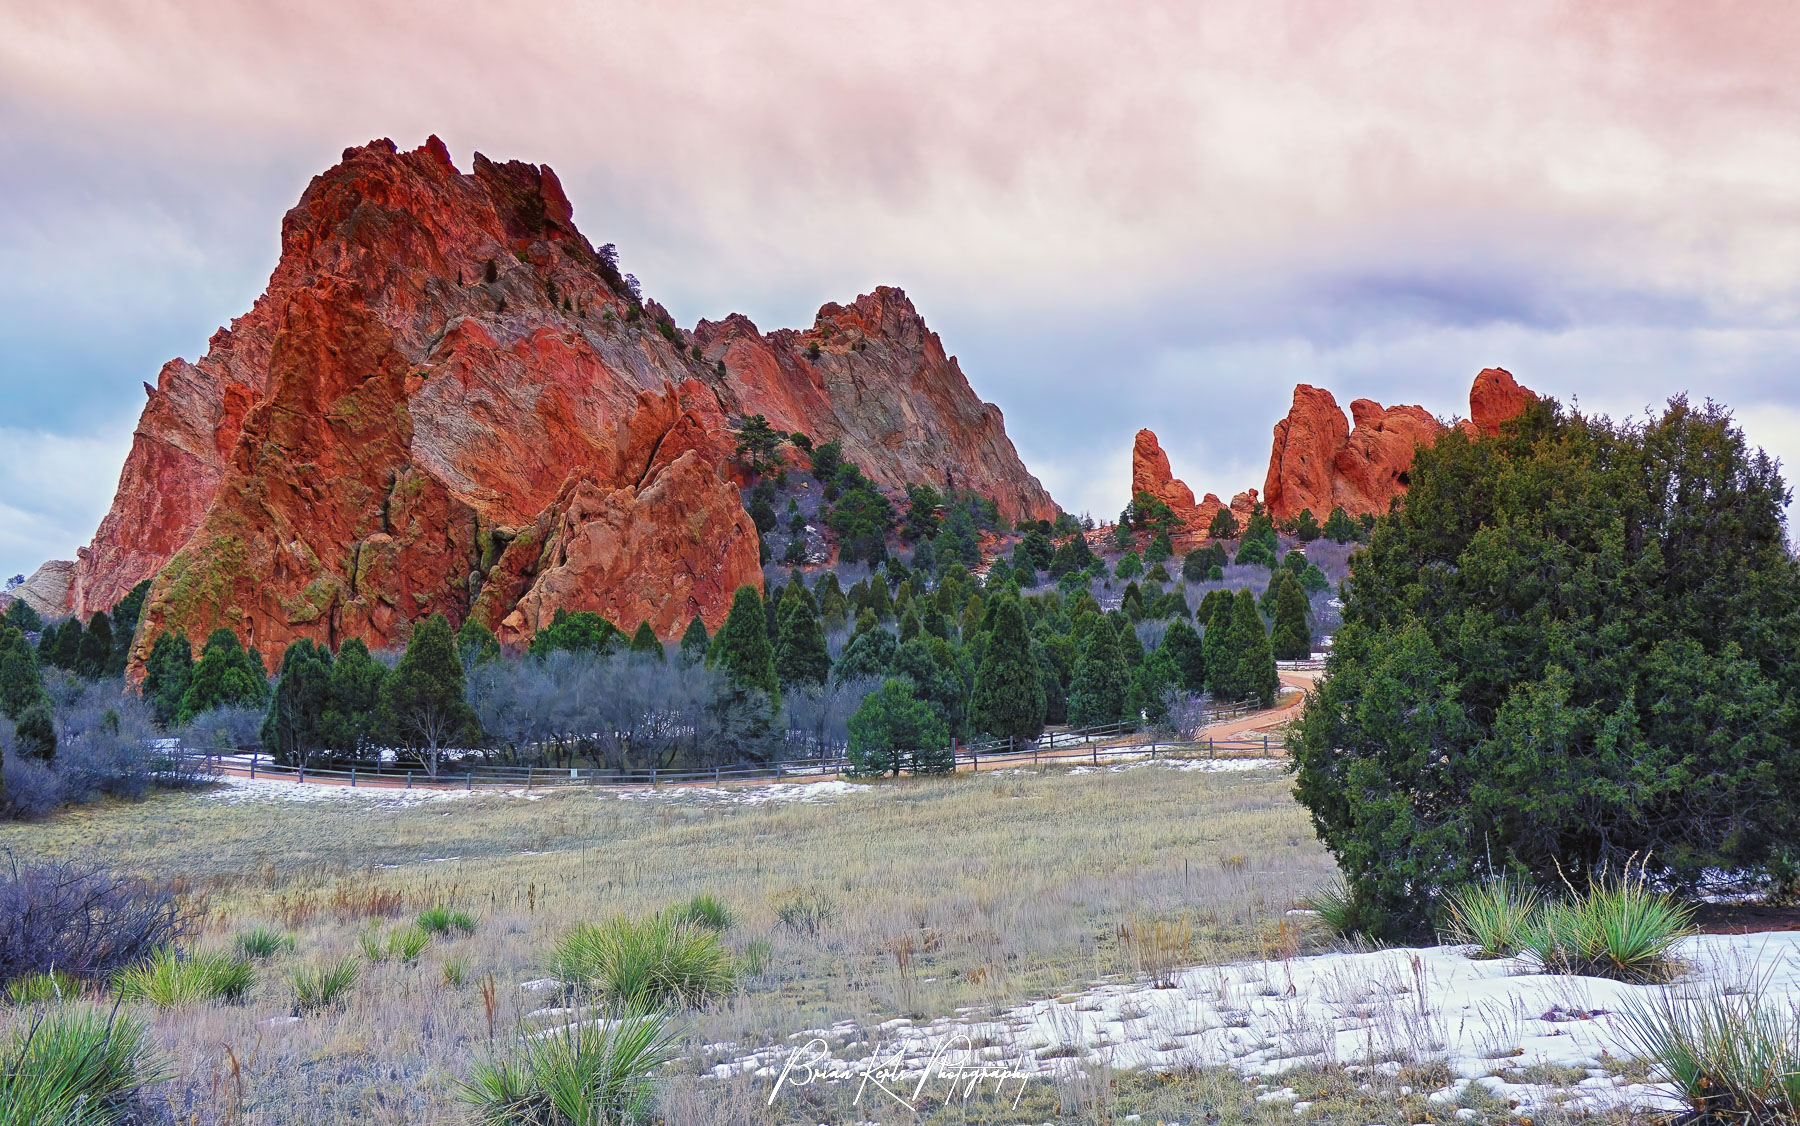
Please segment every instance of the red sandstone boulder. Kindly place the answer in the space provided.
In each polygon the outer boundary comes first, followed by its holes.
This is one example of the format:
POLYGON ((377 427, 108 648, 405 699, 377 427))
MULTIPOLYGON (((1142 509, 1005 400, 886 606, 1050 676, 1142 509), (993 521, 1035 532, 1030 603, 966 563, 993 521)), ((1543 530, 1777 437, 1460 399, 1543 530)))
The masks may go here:
POLYGON ((1470 420, 1480 433, 1489 436, 1498 435, 1500 424, 1520 414, 1529 404, 1537 400, 1535 393, 1517 383, 1509 371, 1498 368, 1488 368, 1477 375, 1470 393, 1470 420))

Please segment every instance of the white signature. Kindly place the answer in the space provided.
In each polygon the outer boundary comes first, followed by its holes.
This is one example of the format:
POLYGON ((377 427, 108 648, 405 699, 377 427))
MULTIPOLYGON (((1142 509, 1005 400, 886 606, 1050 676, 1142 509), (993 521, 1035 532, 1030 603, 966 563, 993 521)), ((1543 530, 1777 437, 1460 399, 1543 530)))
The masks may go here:
MULTIPOLYGON (((862 1075, 853 1104, 859 1106, 870 1085, 910 1109, 918 1109, 933 1078, 943 1085, 945 1104, 953 1098, 967 1099, 991 1079, 996 1097, 1002 1095, 1007 1082, 1016 1080, 1019 1086, 1012 1105, 1016 1108, 1033 1073, 1016 1064, 977 1058, 972 1041, 965 1034, 952 1034, 938 1041, 918 1072, 916 1084, 911 1083, 914 1069, 907 1064, 909 1042, 903 1041, 886 1055, 878 1044, 866 1059, 851 1066, 850 1073, 862 1075), (950 1056, 953 1051, 967 1058, 968 1062, 950 1056)), ((816 1037, 791 1051, 766 1105, 772 1105, 784 1086, 805 1087, 826 1076, 820 1069, 836 1060, 824 1038, 816 1037)))

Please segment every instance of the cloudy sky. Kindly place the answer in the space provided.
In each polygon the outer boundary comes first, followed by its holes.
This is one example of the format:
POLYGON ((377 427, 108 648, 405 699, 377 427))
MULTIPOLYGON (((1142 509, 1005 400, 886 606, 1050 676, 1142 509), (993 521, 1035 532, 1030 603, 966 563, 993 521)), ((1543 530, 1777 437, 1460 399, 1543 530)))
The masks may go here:
POLYGON ((1152 426, 1190 485, 1223 494, 1263 482, 1271 430, 1299 382, 1456 415, 1479 368, 1505 365, 1529 386, 1616 416, 1637 413, 1682 390, 1730 403, 1753 440, 1800 464, 1800 79, 1800 7, 1787 3, 1655 4, 1060 3, 697 3, 440 5, 372 0, 242 4, 0 0, 0 578, 74 552, 107 507, 148 380, 169 357, 197 358, 213 330, 250 306, 275 263, 280 215, 345 146, 384 136, 411 148, 436 131, 465 170, 474 151, 556 167, 587 236, 619 245, 624 263, 684 323, 743 310, 763 328, 809 324, 816 306, 889 283, 905 287, 984 397, 1000 404, 1020 453, 1067 509, 1113 513, 1126 501, 1132 433, 1152 426))

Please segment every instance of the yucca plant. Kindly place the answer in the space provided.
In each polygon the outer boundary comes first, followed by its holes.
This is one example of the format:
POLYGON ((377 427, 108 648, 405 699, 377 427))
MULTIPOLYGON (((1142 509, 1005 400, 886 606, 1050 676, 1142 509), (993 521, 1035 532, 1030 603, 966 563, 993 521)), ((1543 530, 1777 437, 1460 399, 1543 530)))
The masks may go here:
POLYGON ((1735 991, 1715 981, 1693 990, 1663 989, 1646 1000, 1629 1000, 1620 1016, 1624 1037, 1633 1053, 1655 1065, 1679 1089, 1699 1121, 1757 1125, 1800 1122, 1800 1016, 1763 1004, 1763 982, 1749 990, 1735 991))
POLYGON ((1379 934, 1382 930, 1380 917, 1370 912, 1366 904, 1344 880, 1340 875, 1330 883, 1315 890, 1303 898, 1302 905, 1318 914, 1321 922, 1337 937, 1348 939, 1379 934))
POLYGON ((1457 944, 1472 944, 1478 947, 1477 957, 1486 958, 1510 957, 1518 952, 1523 938, 1542 902, 1538 892, 1525 883, 1509 877, 1499 877, 1480 883, 1468 885, 1449 894, 1445 903, 1449 937, 1457 944))
POLYGON ((715 932, 723 932, 730 929, 735 923, 735 916, 718 898, 710 893, 701 892, 693 896, 686 902, 670 909, 671 915, 678 920, 696 923, 715 932))
POLYGON ((148 1059, 148 1026, 136 1017, 71 1006, 47 1010, 13 1032, 0 1055, 0 1126, 106 1126, 124 1119, 139 1087, 166 1079, 168 1074, 148 1059))
POLYGON ((403 963, 415 962, 432 940, 431 932, 415 925, 395 929, 389 936, 387 942, 387 955, 403 963))
POLYGON ((1692 932, 1692 908, 1675 902, 1669 895, 1649 890, 1642 877, 1635 881, 1628 877, 1613 880, 1596 879, 1585 895, 1544 903, 1519 935, 1519 954, 1539 964, 1546 972, 1605 977, 1635 983, 1668 981, 1676 968, 1672 950, 1681 939, 1692 932))
POLYGON ((294 937, 290 934, 267 927, 258 926, 237 935, 235 942, 237 950, 244 956, 259 959, 266 959, 282 952, 292 952, 296 945, 294 937))
POLYGON ((290 979, 295 998, 294 1007, 296 1015, 319 1012, 334 1006, 344 999, 360 978, 360 966, 353 956, 333 962, 294 970, 290 979))
POLYGON ((55 969, 45 973, 28 974, 9 983, 7 987, 7 998, 13 1005, 24 1005, 44 1004, 72 1000, 80 995, 82 986, 80 981, 55 969))
POLYGON ((114 993, 122 999, 146 1001, 160 1008, 169 1008, 215 1000, 238 1001, 248 991, 255 979, 255 971, 250 963, 220 952, 205 953, 183 957, 173 948, 165 948, 143 965, 126 970, 114 977, 114 993))
POLYGON ((453 930, 463 933, 472 933, 477 925, 475 919, 466 912, 440 905, 429 908, 419 914, 416 923, 417 927, 431 935, 447 935, 453 930))
POLYGON ((630 1012, 623 1016, 607 1017, 597 1013, 545 1034, 526 1037, 511 1053, 476 1064, 468 1079, 457 1082, 456 1097, 473 1108, 482 1126, 584 1126, 635 1121, 648 1115, 652 1096, 649 1075, 678 1056, 675 1031, 664 1013, 630 1012))
POLYGON ((646 1008, 700 1007, 730 992, 734 983, 732 957, 710 929, 663 914, 636 921, 620 916, 600 925, 582 924, 556 943, 551 971, 573 989, 616 1005, 646 1008))

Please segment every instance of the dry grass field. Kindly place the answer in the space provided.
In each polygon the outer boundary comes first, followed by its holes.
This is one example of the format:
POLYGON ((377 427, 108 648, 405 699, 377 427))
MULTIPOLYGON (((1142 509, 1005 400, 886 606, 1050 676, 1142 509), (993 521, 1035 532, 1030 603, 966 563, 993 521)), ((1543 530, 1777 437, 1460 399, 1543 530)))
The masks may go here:
MULTIPOLYGON (((691 1072, 710 1059, 705 1045, 763 1046, 804 1028, 1019 1004, 1173 957, 1187 964, 1295 950, 1320 943, 1284 913, 1334 871, 1279 769, 1213 774, 1154 765, 1121 770, 1024 772, 891 782, 805 801, 750 801, 679 789, 628 797, 590 791, 438 796, 402 807, 403 795, 368 792, 326 801, 241 800, 245 794, 160 794, 140 803, 85 807, 44 823, 0 825, 0 847, 23 857, 82 857, 176 881, 206 921, 194 949, 226 949, 238 933, 259 924, 292 934, 296 948, 264 961, 245 999, 154 1011, 153 1026, 177 1077, 160 1092, 177 1123, 465 1122, 451 1087, 476 1059, 516 1038, 523 1015, 550 1002, 520 985, 543 976, 554 941, 577 923, 653 913, 704 891, 718 897, 736 918, 724 939, 749 968, 730 1001, 682 1019, 691 1072), (292 971, 351 957, 440 904, 474 915, 473 933, 440 935, 414 960, 363 961, 360 979, 341 1006, 295 1018, 292 971), (1129 935, 1159 933, 1179 949, 1150 950, 1129 935)), ((765 1107, 767 1081, 725 1084, 689 1077, 664 1084, 665 1121, 841 1120, 802 1098, 765 1107)), ((1120 1091, 1173 1099, 1166 1084, 1130 1077, 1105 1081, 1092 1101, 1071 1090, 1032 1092, 1055 1105, 992 1109, 995 1114, 1104 1121, 1120 1091)), ((1183 1084, 1223 1084, 1242 1096, 1239 1079, 1190 1075, 1183 1084)), ((940 1113, 984 1114, 975 1103, 940 1113)), ((1252 1120, 1266 1107, 1243 1099, 1252 1120)))

